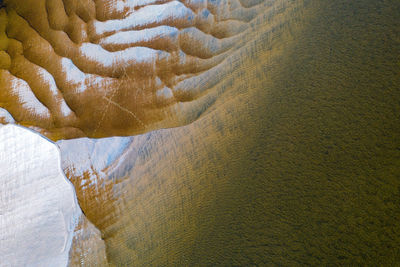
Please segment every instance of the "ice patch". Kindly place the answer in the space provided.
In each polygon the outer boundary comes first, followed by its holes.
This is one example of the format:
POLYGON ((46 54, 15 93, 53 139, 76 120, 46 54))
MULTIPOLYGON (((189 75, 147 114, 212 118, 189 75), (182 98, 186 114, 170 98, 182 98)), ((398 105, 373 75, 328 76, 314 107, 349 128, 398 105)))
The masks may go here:
POLYGON ((0 128, 0 252, 0 266, 67 266, 70 247, 71 247, 74 229, 81 213, 73 187, 64 176, 60 166, 60 153, 56 145, 30 130, 14 125, 7 125, 0 128))

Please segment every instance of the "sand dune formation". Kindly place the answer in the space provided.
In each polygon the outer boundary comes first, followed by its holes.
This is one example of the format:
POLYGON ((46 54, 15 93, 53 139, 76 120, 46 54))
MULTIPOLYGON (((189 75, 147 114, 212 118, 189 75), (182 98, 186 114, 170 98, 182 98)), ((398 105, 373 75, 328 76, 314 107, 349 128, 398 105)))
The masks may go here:
POLYGON ((9 112, 14 120, 23 125, 33 127, 52 139, 83 137, 102 137, 116 135, 132 135, 160 128, 184 125, 196 119, 215 98, 206 93, 232 68, 232 60, 227 59, 248 41, 252 31, 278 8, 286 8, 283 3, 256 1, 121 1, 33 1, 6 1, 7 8, 1 10, 1 74, 2 100, 1 106, 9 112))
POLYGON ((400 168, 400 57, 400 3, 394 0, 330 1, 304 0, 181 0, 3 0, 4 7, 0 9, 0 123, 15 123, 35 130, 55 142, 61 150, 62 169, 74 186, 83 214, 80 218, 69 255, 69 266, 268 266, 375 265, 392 266, 400 261, 399 234, 400 168))

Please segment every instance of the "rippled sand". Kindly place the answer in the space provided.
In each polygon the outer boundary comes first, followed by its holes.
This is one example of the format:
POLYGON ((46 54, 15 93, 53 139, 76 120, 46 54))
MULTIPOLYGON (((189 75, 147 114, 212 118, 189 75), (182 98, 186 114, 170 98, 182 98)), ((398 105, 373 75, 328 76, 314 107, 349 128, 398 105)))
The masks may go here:
MULTIPOLYGON (((0 106, 8 111, 17 123, 31 127, 54 140, 86 136, 91 137, 105 137, 115 135, 134 135, 156 129, 184 125, 195 120, 215 101, 217 92, 211 89, 225 76, 234 69, 240 56, 235 55, 246 43, 253 39, 254 31, 264 25, 268 19, 273 18, 275 9, 285 9, 293 4, 282 1, 168 1, 114 1, 8 0, 5 7, 0 12, 0 86, 5 89, 0 92, 1 101, 0 106)), ((276 27, 275 22, 269 28, 276 27)))

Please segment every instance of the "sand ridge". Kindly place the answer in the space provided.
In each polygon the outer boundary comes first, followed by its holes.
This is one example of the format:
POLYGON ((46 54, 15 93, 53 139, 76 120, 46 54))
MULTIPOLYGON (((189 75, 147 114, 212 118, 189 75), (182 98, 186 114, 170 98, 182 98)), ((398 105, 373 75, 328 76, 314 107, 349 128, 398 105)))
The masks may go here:
POLYGON ((185 125, 199 117, 216 98, 206 97, 211 87, 223 78, 223 69, 231 69, 230 57, 251 38, 252 31, 264 21, 268 10, 278 8, 277 1, 151 1, 126 2, 121 0, 116 1, 30 0, 26 1, 8 0, 5 7, 0 12, 0 88, 0 106, 8 111, 17 123, 34 129, 54 140, 86 136, 91 137, 102 137, 116 135, 134 135, 155 129, 185 125))

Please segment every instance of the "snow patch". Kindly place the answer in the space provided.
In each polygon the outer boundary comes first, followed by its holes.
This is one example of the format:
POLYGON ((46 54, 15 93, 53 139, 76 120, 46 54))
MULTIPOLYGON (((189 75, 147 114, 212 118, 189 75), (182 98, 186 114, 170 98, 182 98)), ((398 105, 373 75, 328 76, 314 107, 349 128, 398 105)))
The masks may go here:
POLYGON ((0 248, 1 266, 67 266, 70 247, 71 247, 74 229, 81 214, 73 187, 65 177, 60 166, 60 153, 55 144, 28 129, 14 125, 7 125, 0 128, 0 248))

